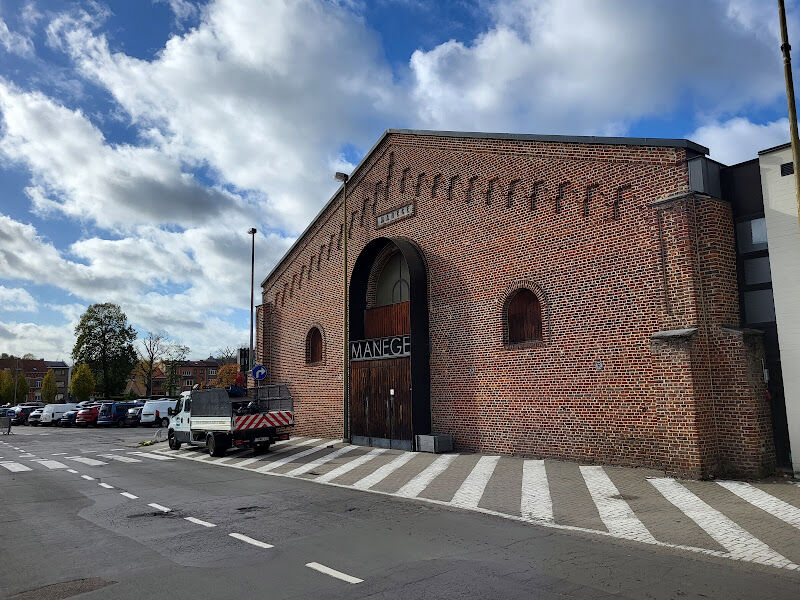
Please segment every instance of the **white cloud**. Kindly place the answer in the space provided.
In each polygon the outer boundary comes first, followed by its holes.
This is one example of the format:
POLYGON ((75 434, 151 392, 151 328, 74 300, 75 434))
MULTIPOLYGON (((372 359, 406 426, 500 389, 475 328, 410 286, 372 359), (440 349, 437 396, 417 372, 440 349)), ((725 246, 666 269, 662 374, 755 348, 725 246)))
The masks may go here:
POLYGON ((19 311, 32 312, 37 310, 35 300, 28 291, 22 288, 10 288, 0 285, 0 311, 19 311))
POLYGON ((0 321, 0 349, 5 352, 19 356, 29 353, 47 360, 65 360, 70 361, 71 352, 74 342, 71 328, 58 325, 43 325, 31 322, 6 322, 0 321))
POLYGON ((198 11, 198 7, 188 0, 154 0, 155 2, 168 4, 174 15, 176 23, 179 25, 185 21, 197 15, 198 11))
POLYGON ((754 123, 746 118, 737 117, 723 122, 712 122, 698 128, 686 137, 709 148, 711 158, 728 165, 734 164, 757 157, 757 152, 789 141, 789 128, 788 119, 782 119, 762 124, 754 123))
POLYGON ((30 38, 16 32, 12 32, 4 21, 0 18, 0 45, 4 48, 6 52, 24 57, 28 57, 33 55, 34 49, 33 43, 30 38))

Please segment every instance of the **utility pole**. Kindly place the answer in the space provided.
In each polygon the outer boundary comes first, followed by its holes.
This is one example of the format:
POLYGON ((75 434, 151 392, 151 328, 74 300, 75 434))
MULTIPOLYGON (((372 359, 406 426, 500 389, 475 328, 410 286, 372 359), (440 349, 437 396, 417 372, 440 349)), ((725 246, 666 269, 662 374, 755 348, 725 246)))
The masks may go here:
POLYGON ((252 243, 251 244, 251 284, 250 307, 250 337, 248 363, 248 370, 252 372, 253 366, 253 340, 254 328, 253 323, 254 301, 254 237, 257 231, 254 227, 247 231, 251 236, 252 243))
POLYGON ((14 405, 18 405, 17 398, 17 388, 19 373, 19 358, 16 358, 16 367, 14 377, 14 405))
POLYGON ((347 201, 346 188, 349 177, 346 173, 336 172, 335 179, 343 183, 343 221, 342 231, 343 263, 343 441, 350 442, 349 427, 349 347, 348 341, 349 325, 348 286, 347 276, 348 274, 348 264, 347 241, 348 234, 347 227, 347 201))
POLYGON ((781 50, 783 55, 790 130, 790 136, 794 169, 794 177, 796 192, 796 206, 798 215, 798 223, 800 226, 800 174, 797 169, 800 164, 798 160, 798 153, 800 150, 800 141, 798 138, 798 131, 797 118, 790 53, 791 49, 788 39, 788 34, 785 11, 784 0, 778 0, 779 13, 781 36, 781 50))

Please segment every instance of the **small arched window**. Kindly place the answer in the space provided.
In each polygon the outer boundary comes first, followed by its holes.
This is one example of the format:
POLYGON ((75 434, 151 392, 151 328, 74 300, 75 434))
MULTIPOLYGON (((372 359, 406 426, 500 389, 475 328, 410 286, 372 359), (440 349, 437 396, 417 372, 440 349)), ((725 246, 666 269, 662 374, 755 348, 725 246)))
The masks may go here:
POLYGON ((396 252, 387 261, 383 267, 377 282, 376 297, 376 306, 385 306, 401 302, 408 302, 410 297, 409 276, 408 265, 400 252, 396 252))
POLYGON ((515 292, 508 301, 506 307, 507 344, 517 344, 542 340, 542 323, 541 306, 538 298, 533 292, 527 289, 520 289, 515 292))
POLYGON ((314 364, 322 362, 322 335, 318 327, 312 327, 309 331, 306 338, 305 359, 306 364, 314 364))

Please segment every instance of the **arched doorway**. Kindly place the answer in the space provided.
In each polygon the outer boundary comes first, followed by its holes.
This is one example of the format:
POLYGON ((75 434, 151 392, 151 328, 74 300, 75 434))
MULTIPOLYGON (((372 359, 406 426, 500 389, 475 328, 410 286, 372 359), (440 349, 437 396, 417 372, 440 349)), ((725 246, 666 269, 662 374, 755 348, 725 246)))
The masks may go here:
POLYGON ((402 239, 377 238, 367 245, 356 260, 350 282, 350 387, 349 410, 351 441, 357 444, 413 450, 414 435, 430 433, 430 400, 427 283, 426 267, 420 251, 412 242, 402 239))

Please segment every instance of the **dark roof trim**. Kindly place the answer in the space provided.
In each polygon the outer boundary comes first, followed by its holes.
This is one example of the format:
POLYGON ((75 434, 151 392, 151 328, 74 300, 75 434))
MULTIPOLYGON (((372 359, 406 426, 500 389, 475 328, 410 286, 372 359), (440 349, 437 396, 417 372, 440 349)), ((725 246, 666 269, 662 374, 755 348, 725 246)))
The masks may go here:
POLYGON ((786 143, 782 144, 766 149, 759 151, 758 154, 759 156, 765 154, 776 151, 785 149, 791 147, 791 142, 786 143))
MULTIPOLYGON (((351 181, 355 178, 356 174, 386 138, 391 134, 478 139, 488 139, 590 144, 646 146, 685 148, 704 155, 709 153, 709 149, 689 140, 682 139, 620 137, 579 136, 474 132, 403 129, 391 129, 385 131, 353 170, 350 176, 351 181)), ((271 277, 276 273, 298 244, 312 228, 317 221, 340 194, 342 187, 341 185, 298 237, 292 245, 270 271, 260 284, 262 288, 271 277)))

